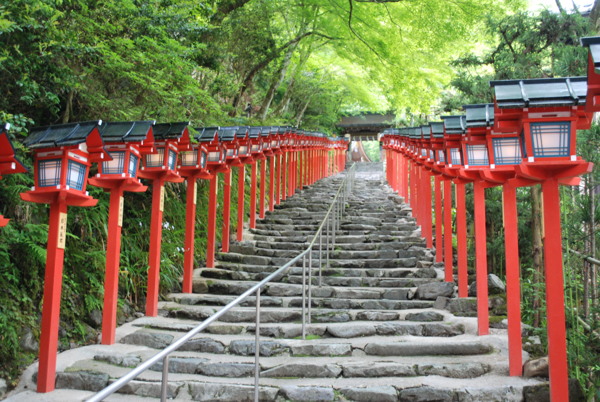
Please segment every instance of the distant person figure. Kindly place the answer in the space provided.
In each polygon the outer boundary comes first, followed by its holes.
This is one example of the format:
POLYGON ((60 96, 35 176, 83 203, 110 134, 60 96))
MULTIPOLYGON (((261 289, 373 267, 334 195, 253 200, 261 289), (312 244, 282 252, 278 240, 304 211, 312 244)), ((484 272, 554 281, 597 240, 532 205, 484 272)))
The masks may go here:
POLYGON ((248 102, 244 110, 244 114, 245 113, 247 118, 250 118, 252 110, 252 106, 250 102, 248 102))
POLYGON ((356 142, 353 142, 351 154, 352 161, 355 162, 362 162, 362 158, 361 154, 358 149, 358 146, 356 142))

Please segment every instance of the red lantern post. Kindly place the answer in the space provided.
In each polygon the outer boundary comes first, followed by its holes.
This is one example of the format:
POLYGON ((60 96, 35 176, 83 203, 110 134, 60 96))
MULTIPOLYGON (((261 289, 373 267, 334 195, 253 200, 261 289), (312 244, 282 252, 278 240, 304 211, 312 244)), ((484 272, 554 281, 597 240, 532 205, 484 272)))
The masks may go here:
POLYGON ((238 188, 237 192, 238 196, 238 203, 237 208, 238 212, 237 225, 237 235, 236 240, 239 242, 243 241, 243 237, 245 208, 244 202, 245 194, 245 164, 252 164, 254 160, 251 155, 250 151, 252 144, 249 135, 249 127, 241 127, 237 130, 236 137, 239 143, 238 155, 242 163, 238 168, 238 188))
POLYGON ((24 144, 34 151, 34 186, 31 191, 20 194, 23 201, 50 204, 50 211, 46 265, 45 272, 38 376, 37 383, 37 391, 45 393, 54 390, 55 384, 56 363, 64 255, 66 239, 67 206, 94 206, 98 202, 85 192, 90 163, 110 159, 99 132, 100 121, 93 121, 36 128, 32 129, 24 144))
POLYGON ((149 261, 148 280, 146 302, 146 315, 153 317, 158 315, 158 304, 160 273, 160 259, 162 237, 164 202, 164 186, 166 182, 173 182, 178 183, 184 180, 176 171, 177 156, 179 151, 188 147, 190 143, 188 127, 189 123, 185 123, 168 123, 158 124, 153 127, 156 153, 145 155, 139 174, 140 177, 151 181, 153 190, 152 197, 152 211, 150 229, 149 261))
MULTIPOLYGON (((179 153, 178 173, 186 179, 187 188, 186 193, 186 227, 184 249, 183 279, 182 288, 183 293, 192 293, 193 289, 193 274, 195 258, 195 231, 196 217, 197 195, 197 180, 202 179, 209 180, 214 177, 207 171, 208 149, 203 145, 198 143, 196 144, 191 144, 189 149, 179 153)), ((195 138, 198 142, 201 136, 199 133, 195 138)))
POLYGON ((496 115, 513 116, 513 120, 504 117, 498 124, 501 131, 505 125, 517 123, 522 129, 524 160, 514 167, 518 178, 541 182, 544 206, 544 256, 549 354, 550 390, 552 400, 569 401, 564 300, 564 291, 560 213, 559 184, 577 184, 579 175, 592 171, 592 164, 582 160, 576 154, 576 130, 590 127, 594 106, 586 106, 586 99, 593 104, 593 89, 588 95, 586 77, 574 77, 572 78, 540 79, 512 81, 493 81, 489 84, 494 87, 496 98, 496 115))
POLYGON ((199 139, 202 144, 206 147, 208 153, 207 162, 207 169, 213 177, 209 180, 209 199, 207 223, 207 239, 206 262, 206 267, 213 268, 215 263, 216 224, 217 204, 218 173, 228 172, 229 168, 225 161, 225 148, 219 139, 219 127, 208 127, 196 129, 201 133, 199 139))
POLYGON ((99 172, 96 176, 89 179, 90 184, 104 189, 110 193, 108 221, 108 231, 109 235, 107 239, 102 328, 102 344, 109 345, 115 343, 115 337, 121 245, 121 236, 124 207, 124 191, 143 192, 148 188, 141 184, 137 177, 139 169, 140 158, 144 155, 154 151, 153 121, 139 121, 137 122, 116 122, 104 123, 100 128, 101 135, 106 145, 105 147, 112 160, 99 163, 99 172))
MULTIPOLYGON (((3 175, 28 172, 27 170, 21 162, 16 157, 14 148, 8 136, 8 132, 10 129, 10 123, 6 123, 0 127, 0 180, 3 175)), ((8 224, 9 220, 0 215, 0 227, 4 227, 8 224)))

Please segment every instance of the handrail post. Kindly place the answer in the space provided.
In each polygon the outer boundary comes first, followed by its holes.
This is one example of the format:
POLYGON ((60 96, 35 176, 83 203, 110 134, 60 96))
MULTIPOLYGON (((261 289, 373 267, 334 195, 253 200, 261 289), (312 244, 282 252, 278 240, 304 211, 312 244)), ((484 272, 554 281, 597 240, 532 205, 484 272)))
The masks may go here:
POLYGON ((256 292, 256 300, 255 304, 256 310, 255 335, 255 378, 254 397, 254 401, 257 402, 259 401, 259 389, 260 367, 259 361, 260 357, 260 306, 261 288, 259 287, 256 292))
POLYGON ((330 235, 330 233, 331 215, 329 215, 328 214, 326 228, 327 226, 326 241, 326 268, 328 269, 330 268, 329 255, 330 235))
POLYGON ((322 233, 323 231, 321 227, 321 231, 319 233, 319 281, 319 285, 318 283, 319 289, 322 285, 322 233))
POLYGON ((303 255, 302 272, 302 339, 304 340, 306 337, 306 254, 303 255))
POLYGON ((312 253, 313 249, 312 246, 309 250, 309 256, 308 277, 308 319, 307 319, 309 326, 311 323, 311 312, 312 306, 311 308, 312 298, 312 253))
POLYGON ((161 402, 165 402, 167 398, 168 388, 168 382, 169 360, 169 355, 168 355, 163 358, 162 380, 161 387, 161 402))

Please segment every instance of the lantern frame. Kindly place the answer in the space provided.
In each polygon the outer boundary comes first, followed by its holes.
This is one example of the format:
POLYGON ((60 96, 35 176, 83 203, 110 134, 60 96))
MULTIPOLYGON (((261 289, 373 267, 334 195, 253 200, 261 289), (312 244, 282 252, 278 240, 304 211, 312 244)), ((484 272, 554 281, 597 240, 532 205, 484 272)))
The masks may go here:
POLYGON ((205 148, 207 152, 207 161, 206 168, 212 173, 226 172, 229 168, 226 164, 225 153, 225 148, 219 138, 219 127, 207 127, 205 128, 196 128, 196 131, 200 133, 195 137, 205 148))

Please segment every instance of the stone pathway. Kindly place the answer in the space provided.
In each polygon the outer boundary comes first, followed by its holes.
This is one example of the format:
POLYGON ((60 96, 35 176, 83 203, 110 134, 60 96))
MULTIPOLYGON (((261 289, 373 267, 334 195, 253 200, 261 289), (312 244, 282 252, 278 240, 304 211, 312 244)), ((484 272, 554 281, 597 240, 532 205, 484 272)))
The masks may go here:
MULTIPOLYGON (((454 316, 447 309, 464 310, 464 302, 454 299, 455 285, 442 282, 443 271, 433 263, 434 252, 426 248, 407 205, 382 182, 380 164, 372 164, 357 173, 357 182, 331 253, 330 269, 323 269, 322 284, 318 286, 317 252, 313 254, 312 319, 306 340, 301 339, 301 311, 302 269, 300 264, 278 281, 270 284, 262 292, 260 400, 272 401, 521 401, 524 386, 537 384, 536 380, 509 377, 505 331, 492 329, 492 336, 477 337, 475 318, 454 316)), ((117 328, 117 344, 111 346, 93 345, 61 353, 58 358, 57 391, 43 395, 33 393, 35 365, 27 370, 19 387, 9 400, 16 401, 49 400, 63 401, 81 400, 89 396, 177 339, 204 319, 303 250, 318 226, 342 177, 338 176, 321 181, 284 202, 251 230, 245 242, 231 244, 230 253, 219 253, 216 268, 197 268, 194 279, 194 294, 170 294, 160 305, 159 317, 143 317, 117 328)), ((255 298, 251 297, 172 355, 169 368, 169 398, 180 400, 244 401, 253 399, 254 365, 255 298)), ((107 400, 132 401, 159 397, 162 366, 158 364, 107 400)))

